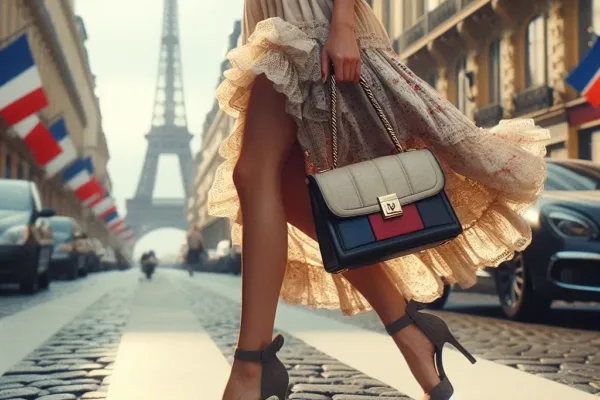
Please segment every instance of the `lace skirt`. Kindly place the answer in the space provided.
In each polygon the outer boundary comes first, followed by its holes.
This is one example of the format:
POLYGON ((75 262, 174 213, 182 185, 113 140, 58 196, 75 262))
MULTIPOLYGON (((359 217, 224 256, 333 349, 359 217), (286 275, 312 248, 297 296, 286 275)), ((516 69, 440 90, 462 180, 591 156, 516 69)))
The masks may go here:
MULTIPOLYGON (((492 129, 485 130, 477 127, 457 109, 404 65, 393 51, 387 34, 364 0, 358 0, 356 6, 357 34, 363 58, 363 73, 397 133, 409 148, 429 148, 439 157, 447 178, 446 191, 464 228, 464 233, 452 241, 436 248, 386 262, 385 267, 407 299, 429 302, 440 296, 445 282, 467 287, 476 283, 476 270, 487 266, 496 266, 527 246, 531 239, 531 229, 520 216, 537 198, 542 189, 546 173, 543 157, 549 133, 535 126, 532 120, 505 120, 492 129)), ((212 215, 230 218, 234 243, 241 243, 241 219, 237 194, 232 179, 232 172, 240 151, 250 92, 256 76, 264 74, 287 99, 286 111, 297 121, 299 142, 305 152, 306 173, 311 174, 331 167, 331 138, 329 128, 329 100, 326 86, 320 82, 320 52, 328 34, 334 0, 246 0, 243 26, 243 44, 228 55, 232 65, 217 91, 217 96, 222 109, 237 119, 233 132, 221 145, 220 152, 225 161, 218 169, 209 196, 209 210, 212 215)), ((346 315, 371 309, 368 303, 341 275, 329 275, 323 270, 317 243, 290 225, 288 263, 281 295, 289 303, 325 308, 341 308, 346 315)), ((359 85, 340 84, 339 163, 344 165, 395 153, 394 147, 377 117, 359 85)))

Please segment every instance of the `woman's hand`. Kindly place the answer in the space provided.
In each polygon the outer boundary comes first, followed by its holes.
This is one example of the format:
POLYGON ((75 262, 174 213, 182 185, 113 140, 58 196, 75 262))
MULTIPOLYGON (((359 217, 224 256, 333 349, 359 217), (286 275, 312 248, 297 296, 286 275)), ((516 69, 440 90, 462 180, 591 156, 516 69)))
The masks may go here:
POLYGON ((359 47, 352 24, 338 23, 333 22, 331 26, 330 34, 321 54, 322 72, 322 80, 324 84, 327 80, 330 72, 330 63, 333 62, 335 76, 337 82, 353 82, 358 83, 360 79, 362 63, 361 62, 359 47))

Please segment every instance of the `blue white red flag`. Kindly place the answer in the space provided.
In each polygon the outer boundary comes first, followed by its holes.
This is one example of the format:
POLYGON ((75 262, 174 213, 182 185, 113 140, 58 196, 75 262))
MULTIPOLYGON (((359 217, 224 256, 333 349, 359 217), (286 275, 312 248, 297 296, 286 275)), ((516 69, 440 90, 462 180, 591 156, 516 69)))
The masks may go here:
POLYGON ((579 64, 569 75, 566 79, 566 82, 578 91, 583 96, 595 107, 600 106, 600 38, 597 38, 589 53, 583 58, 579 64))
POLYGON ((48 103, 43 87, 38 69, 33 58, 26 34, 24 34, 0 51, 0 116, 10 127, 46 107, 48 103))
POLYGON ((112 229, 112 232, 120 237, 123 232, 124 232, 130 228, 123 222, 123 223, 118 225, 112 229))
POLYGON ((109 230, 114 234, 116 234, 123 231, 126 226, 125 222, 123 219, 119 218, 116 222, 113 223, 108 226, 109 230))
POLYGON ((120 219, 117 211, 115 211, 109 214, 104 217, 104 220, 107 226, 111 226, 109 225, 112 224, 116 223, 120 219))
POLYGON ((95 202, 104 196, 104 190, 94 175, 94 170, 91 158, 78 159, 65 170, 63 174, 63 180, 68 188, 72 190, 80 201, 87 206, 95 202))
POLYGON ((92 213, 99 218, 102 219, 116 211, 116 207, 112 198, 106 196, 101 200, 97 203, 91 206, 92 213))
POLYGON ((34 113, 12 127, 17 134, 25 143, 30 150, 36 162, 45 169, 48 176, 53 176, 64 168, 76 159, 76 151, 72 142, 69 137, 64 121, 61 119, 54 124, 48 129, 40 120, 34 113))

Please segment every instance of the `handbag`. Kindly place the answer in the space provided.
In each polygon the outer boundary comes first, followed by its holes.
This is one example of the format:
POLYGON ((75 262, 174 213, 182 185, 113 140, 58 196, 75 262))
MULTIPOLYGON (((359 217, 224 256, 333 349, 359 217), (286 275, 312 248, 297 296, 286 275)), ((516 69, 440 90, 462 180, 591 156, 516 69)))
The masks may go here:
POLYGON ((398 153, 341 167, 338 166, 337 107, 337 87, 333 74, 330 78, 332 153, 332 169, 308 176, 308 185, 316 231, 325 270, 330 273, 340 273, 363 266, 374 264, 428 249, 452 240, 462 233, 462 227, 444 190, 445 176, 436 156, 428 149, 411 150, 405 151, 364 77, 360 78, 360 84, 393 143, 398 153))

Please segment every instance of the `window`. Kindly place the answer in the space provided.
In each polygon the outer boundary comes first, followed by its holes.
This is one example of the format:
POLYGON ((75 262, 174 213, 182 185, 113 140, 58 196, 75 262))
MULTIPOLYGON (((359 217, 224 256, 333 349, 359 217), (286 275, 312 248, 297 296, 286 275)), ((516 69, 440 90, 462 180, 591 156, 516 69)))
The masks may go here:
POLYGON ((403 30, 405 31, 409 29, 415 25, 424 16, 426 8, 425 0, 413 0, 409 1, 403 1, 403 30))
POLYGON ((438 75, 437 76, 437 71, 434 71, 429 74, 427 78, 427 82, 431 87, 435 89, 437 85, 438 75))
POLYGON ((545 190, 561 190, 565 191, 578 190, 598 190, 600 187, 600 168, 594 164, 577 161, 563 161, 559 162, 548 162, 547 174, 547 178, 545 182, 545 190))
POLYGON ((31 210, 31 204, 29 196, 29 189, 27 185, 17 181, 3 181, 0 190, 2 194, 0 197, 0 210, 5 211, 27 211, 31 210))
POLYGON ((580 58, 583 58, 591 47, 600 31, 600 0, 580 0, 579 28, 580 28, 579 40, 580 54, 580 58))
POLYGON ((527 27, 526 50, 526 87, 541 86, 547 84, 547 63, 548 57, 547 28, 547 21, 545 15, 539 15, 532 20, 527 27))
POLYGON ((494 41, 490 44, 489 51, 489 100, 490 104, 501 104, 502 93, 501 92, 501 66, 500 43, 500 39, 494 41))
POLYGON ((12 169, 12 159, 10 154, 6 154, 5 157, 5 161, 4 178, 11 178, 12 174, 11 175, 12 169))
POLYGON ((463 55, 459 60, 456 66, 456 74, 455 78, 456 88, 456 106, 461 112, 465 113, 467 109, 468 85, 468 80, 466 76, 466 59, 463 55))
POLYGON ((385 27, 389 35, 390 34, 391 36, 392 30, 393 21, 392 4, 392 0, 384 0, 384 9, 385 27))
POLYGON ((427 0, 427 11, 430 12, 437 8, 439 6, 440 6, 443 1, 444 0, 427 0))

